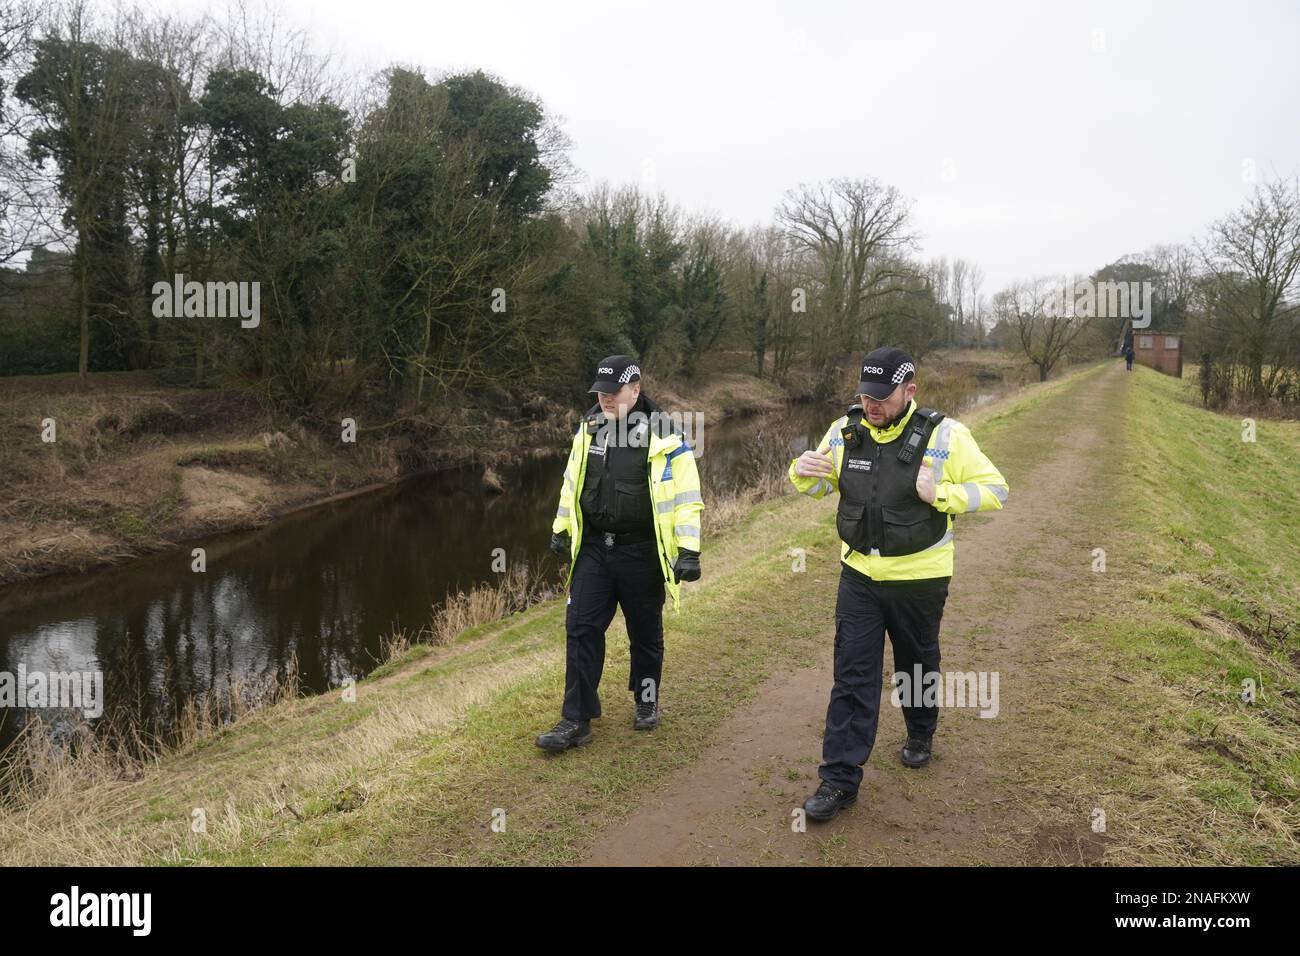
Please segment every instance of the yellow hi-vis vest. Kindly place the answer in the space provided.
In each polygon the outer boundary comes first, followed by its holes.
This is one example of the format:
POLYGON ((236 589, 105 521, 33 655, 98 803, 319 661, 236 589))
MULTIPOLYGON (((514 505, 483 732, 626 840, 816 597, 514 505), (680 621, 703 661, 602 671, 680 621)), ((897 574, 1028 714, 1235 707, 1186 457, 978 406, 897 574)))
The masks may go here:
MULTIPOLYGON (((672 433, 662 437, 652 428, 649 432, 648 465, 651 497, 655 511, 654 530, 661 570, 675 611, 680 608, 680 586, 674 579, 672 567, 681 548, 701 552, 701 515, 704 508, 696 464, 692 450, 680 434, 672 433)), ((580 500, 592 436, 585 420, 579 424, 566 466, 557 511, 552 526, 553 534, 570 533, 571 557, 566 587, 571 579, 581 541, 582 519, 580 500)))
MULTIPOLYGON (((865 554, 852 549, 842 541, 841 560, 873 580, 886 581, 911 580, 952 576, 954 545, 951 516, 967 512, 1001 510, 1010 492, 1006 480, 979 448, 967 427, 952 418, 945 418, 931 432, 921 466, 931 468, 936 488, 935 509, 947 515, 947 530, 941 539, 922 551, 898 556, 882 556, 875 550, 865 554)), ((844 457, 844 442, 840 431, 849 422, 846 414, 832 424, 817 448, 829 447, 833 465, 830 478, 803 477, 796 474, 794 458, 787 469, 790 480, 799 492, 817 498, 839 490, 839 477, 844 457)), ((865 417, 861 420, 875 442, 883 444, 898 438, 906 429, 917 406, 913 400, 901 421, 886 429, 876 429, 865 417)))

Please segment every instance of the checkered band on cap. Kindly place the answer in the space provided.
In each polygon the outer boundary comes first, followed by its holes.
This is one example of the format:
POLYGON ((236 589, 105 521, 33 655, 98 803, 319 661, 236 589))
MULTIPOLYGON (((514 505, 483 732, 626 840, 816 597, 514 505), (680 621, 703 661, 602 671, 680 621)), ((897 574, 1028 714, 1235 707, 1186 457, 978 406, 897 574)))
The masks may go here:
POLYGON ((895 384, 899 384, 903 382, 907 374, 915 372, 915 366, 909 362, 904 362, 894 371, 891 381, 895 384))
POLYGON ((628 383, 633 375, 640 376, 640 371, 638 365, 629 365, 620 375, 618 381, 624 384, 628 383))

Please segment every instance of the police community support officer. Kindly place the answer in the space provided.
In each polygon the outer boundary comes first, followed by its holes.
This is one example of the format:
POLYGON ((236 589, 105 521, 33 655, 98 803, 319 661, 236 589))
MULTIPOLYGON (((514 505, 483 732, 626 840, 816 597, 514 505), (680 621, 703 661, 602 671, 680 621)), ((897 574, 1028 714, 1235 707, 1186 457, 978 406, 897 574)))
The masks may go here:
POLYGON ((561 721, 535 741, 543 749, 558 751, 588 743, 593 738, 589 720, 602 716, 598 688, 604 664, 605 634, 617 606, 622 608, 630 641, 631 661, 629 683, 635 705, 634 728, 647 730, 656 727, 663 658, 662 612, 666 589, 679 609, 679 581, 696 581, 700 576, 700 518, 704 507, 693 452, 667 415, 640 390, 640 369, 630 356, 616 355, 601 360, 592 389, 599 396, 575 434, 552 528, 551 550, 571 558, 568 582, 566 684, 561 721))
MULTIPOLYGON (((968 428, 953 419, 915 404, 915 365, 906 353, 896 348, 879 348, 865 356, 858 392, 861 402, 831 426, 817 451, 807 451, 790 463, 789 475, 797 490, 816 498, 838 490, 837 528, 841 541, 841 573, 835 614, 834 683, 827 712, 819 788, 803 805, 809 819, 828 820, 842 807, 852 805, 876 737, 882 681, 884 637, 888 633, 893 649, 896 672, 912 675, 918 663, 926 674, 937 673, 940 661, 938 634, 953 567, 952 515, 1002 508, 1009 493, 1005 479, 978 447, 968 428)), ((912 704, 902 701, 907 738, 900 754, 903 764, 918 768, 928 763, 938 718, 937 705, 919 706, 920 688, 913 684, 912 704)))

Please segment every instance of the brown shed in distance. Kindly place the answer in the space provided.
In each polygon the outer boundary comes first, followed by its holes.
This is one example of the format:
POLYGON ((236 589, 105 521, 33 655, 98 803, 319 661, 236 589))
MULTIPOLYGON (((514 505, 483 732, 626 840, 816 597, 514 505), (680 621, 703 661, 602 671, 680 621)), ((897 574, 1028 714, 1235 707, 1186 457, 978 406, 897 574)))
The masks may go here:
POLYGON ((1148 330, 1134 330, 1133 335, 1133 345, 1136 362, 1172 376, 1182 378, 1183 359, 1181 347, 1182 335, 1177 333, 1165 333, 1148 330))

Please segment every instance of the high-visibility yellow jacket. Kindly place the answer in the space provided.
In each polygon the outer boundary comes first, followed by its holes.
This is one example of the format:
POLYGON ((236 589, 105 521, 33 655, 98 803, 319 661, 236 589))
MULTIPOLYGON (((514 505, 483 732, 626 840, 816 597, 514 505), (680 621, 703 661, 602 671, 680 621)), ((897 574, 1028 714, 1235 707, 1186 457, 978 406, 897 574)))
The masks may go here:
MULTIPOLYGON (((680 606, 680 585, 673 579, 672 566, 682 548, 697 552, 701 550, 701 515, 704 507, 694 453, 679 433, 651 429, 649 433, 648 464, 651 499, 655 509, 654 532, 661 569, 675 612, 680 606)), ((556 534, 570 533, 571 558, 566 587, 571 578, 582 536, 582 512, 580 500, 592 436, 585 420, 579 424, 566 465, 558 506, 551 530, 556 534)))
MULTIPOLYGON (((979 448, 967 427, 954 419, 945 417, 931 432, 921 467, 932 468, 936 489, 934 508, 948 516, 946 532, 938 542, 922 551, 898 556, 882 556, 876 550, 864 555, 842 542, 841 560, 872 579, 882 581, 910 580, 951 576, 953 569, 954 545, 952 516, 968 512, 998 510, 1006 503, 1009 490, 1006 480, 979 448)), ((837 492, 844 451, 841 429, 849 422, 847 415, 833 422, 817 448, 829 447, 834 471, 829 479, 797 476, 794 458, 787 472, 797 491, 818 499, 832 491, 837 492)), ((886 443, 899 437, 907 427, 917 406, 913 400, 900 422, 886 429, 877 429, 863 416, 862 421, 875 442, 886 443)))

